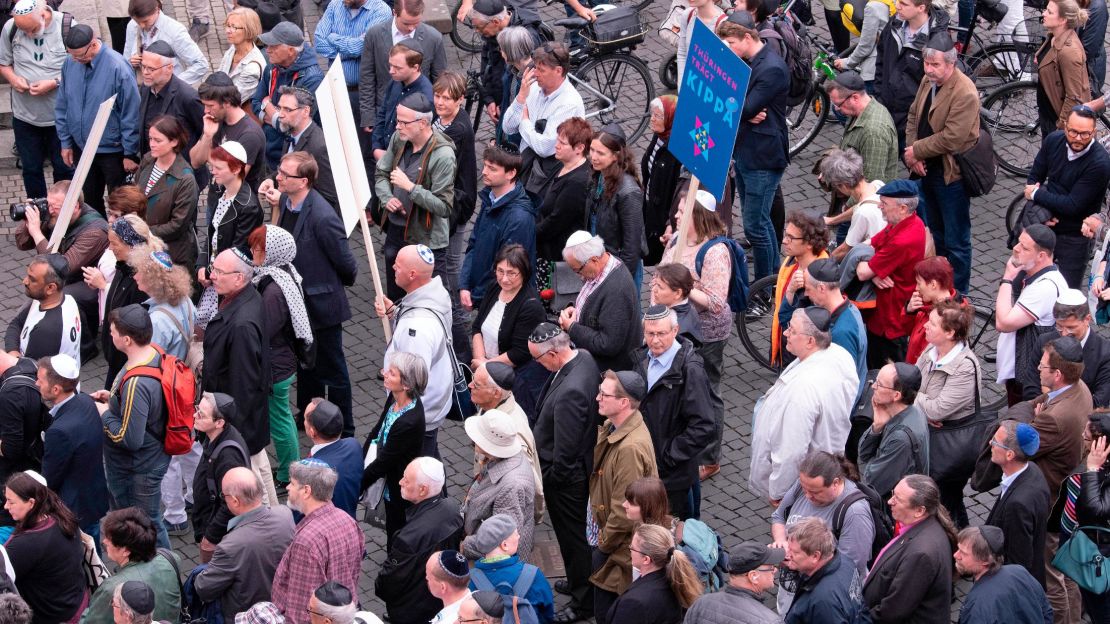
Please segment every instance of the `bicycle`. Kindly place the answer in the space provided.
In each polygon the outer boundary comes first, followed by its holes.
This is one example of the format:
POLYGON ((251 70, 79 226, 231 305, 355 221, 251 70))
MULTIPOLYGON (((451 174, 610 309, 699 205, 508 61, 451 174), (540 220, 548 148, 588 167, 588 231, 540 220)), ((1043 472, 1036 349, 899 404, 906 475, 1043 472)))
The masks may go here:
MULTIPOLYGON (((634 54, 635 47, 642 39, 625 42, 612 42, 600 41, 595 38, 592 24, 583 18, 573 17, 553 21, 553 25, 565 28, 571 41, 580 40, 584 43, 569 45, 571 70, 566 76, 582 97, 587 119, 597 118, 596 128, 616 122, 622 128, 630 145, 643 135, 648 126, 651 101, 655 99, 655 87, 649 67, 634 54)), ((482 115, 480 70, 468 70, 468 87, 464 106, 468 113, 474 115, 474 128, 478 129, 482 115)), ((652 1, 646 0, 634 7, 639 12, 652 1)), ((596 12, 604 13, 603 7, 593 7, 596 12)))
POLYGON ((959 58, 966 68, 967 75, 983 95, 1005 84, 1017 81, 1031 75, 1036 51, 1045 39, 1043 28, 1039 16, 1024 20, 1025 35, 1018 35, 1018 27, 1003 40, 986 43, 979 35, 976 27, 982 22, 993 31, 1007 14, 1007 8, 1000 5, 999 0, 977 0, 970 27, 950 26, 950 30, 956 33, 959 44, 959 58))
POLYGON ((786 109, 786 119, 789 135, 789 156, 793 158, 805 148, 818 136, 831 112, 830 99, 824 85, 826 80, 835 78, 836 74, 831 62, 837 56, 828 46, 810 36, 806 30, 799 30, 799 36, 807 38, 811 47, 817 49, 814 60, 812 77, 806 98, 801 104, 786 109))

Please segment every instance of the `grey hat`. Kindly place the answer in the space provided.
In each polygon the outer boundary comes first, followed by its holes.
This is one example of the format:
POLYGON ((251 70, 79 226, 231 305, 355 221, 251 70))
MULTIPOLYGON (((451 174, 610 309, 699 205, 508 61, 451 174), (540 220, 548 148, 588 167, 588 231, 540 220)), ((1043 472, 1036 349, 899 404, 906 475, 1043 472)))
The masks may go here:
POLYGON ((338 406, 327 400, 322 400, 316 406, 309 416, 312 427, 322 436, 329 439, 338 437, 342 434, 343 422, 343 415, 338 406))
POLYGON ((401 100, 399 105, 418 113, 426 114, 427 113, 432 113, 434 109, 432 104, 423 93, 415 92, 408 95, 401 100))
POLYGON ((830 258, 823 258, 812 261, 806 269, 811 278, 818 282, 828 284, 839 284, 841 272, 838 263, 834 260, 830 258))
POLYGON ((507 514, 501 513, 492 516, 484 520, 476 531, 468 540, 470 547, 479 552, 483 553, 483 556, 493 551, 518 528, 514 519, 507 514))
POLYGON ((94 34, 90 26, 83 24, 74 24, 64 38, 64 44, 67 49, 74 50, 78 50, 90 45, 94 38, 94 34))
POLYGON ((1025 228, 1024 233, 1030 237, 1038 246, 1053 253, 1057 242, 1055 233, 1047 226, 1038 222, 1025 228))
POLYGON ((785 553, 783 549, 769 547, 764 544, 752 541, 747 541, 738 545, 729 551, 728 570, 730 574, 743 574, 766 564, 777 565, 785 559, 785 553))
POLYGON ((284 21, 275 26, 272 30, 259 36, 259 40, 266 46, 282 45, 295 46, 299 46, 305 43, 304 33, 295 23, 284 21))
POLYGON ((504 390, 511 390, 515 381, 515 372, 512 366, 502 362, 492 361, 485 362, 485 368, 490 377, 497 386, 504 390))
POLYGON ((609 123, 601 128, 600 132, 610 135, 618 141, 621 146, 625 146, 627 143, 627 136, 625 132, 621 127, 621 126, 615 123, 609 123))
POLYGON ((116 318, 115 323, 116 327, 125 329, 132 332, 152 331, 152 324, 148 311, 138 304, 130 304, 116 310, 116 318))
POLYGON ((638 372, 632 371, 618 371, 615 374, 625 393, 632 399, 638 402, 642 401, 646 394, 648 389, 645 379, 638 372))
POLYGON ((484 590, 472 592, 471 596, 485 614, 493 618, 500 619, 504 616, 504 604, 501 594, 496 591, 484 590))
POLYGON ((138 615, 149 615, 153 613, 155 608, 155 596, 151 587, 145 582, 137 580, 131 580, 124 583, 121 590, 120 596, 127 606, 138 615))
POLYGON ((156 40, 146 47, 144 51, 167 58, 177 58, 176 52, 174 50, 165 40, 156 40))
POLYGON ((836 85, 846 90, 856 92, 862 92, 866 90, 864 81, 858 72, 851 70, 839 72, 833 81, 836 85))
POLYGON ((419 53, 423 56, 424 52, 423 47, 419 40, 413 37, 409 37, 398 42, 397 44, 405 47, 412 51, 419 53))

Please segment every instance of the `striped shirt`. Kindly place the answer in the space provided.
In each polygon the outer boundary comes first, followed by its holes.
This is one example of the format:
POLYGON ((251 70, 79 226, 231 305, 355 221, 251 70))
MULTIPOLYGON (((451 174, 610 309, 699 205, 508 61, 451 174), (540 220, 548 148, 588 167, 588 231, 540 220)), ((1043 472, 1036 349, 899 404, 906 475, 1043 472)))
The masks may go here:
POLYGON ((338 55, 342 62, 345 79, 348 86, 358 86, 360 62, 363 50, 365 33, 373 26, 392 19, 391 9, 381 0, 367 0, 363 6, 355 10, 354 16, 342 0, 331 0, 317 25, 315 32, 315 43, 318 54, 328 59, 330 64, 338 55))
POLYGON ((165 172, 155 165, 152 169, 151 174, 146 185, 145 194, 149 196, 153 188, 158 181, 163 176, 165 172))

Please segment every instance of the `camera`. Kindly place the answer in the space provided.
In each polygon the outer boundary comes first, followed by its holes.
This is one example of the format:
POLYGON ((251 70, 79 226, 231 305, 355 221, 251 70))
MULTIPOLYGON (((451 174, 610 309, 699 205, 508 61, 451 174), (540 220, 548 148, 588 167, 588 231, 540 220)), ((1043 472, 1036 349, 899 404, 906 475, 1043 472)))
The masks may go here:
POLYGON ((26 219, 26 211, 29 209, 37 209, 41 221, 44 225, 49 222, 50 218, 48 202, 46 198, 36 198, 18 203, 14 203, 10 205, 10 216, 13 221, 21 221, 26 219))

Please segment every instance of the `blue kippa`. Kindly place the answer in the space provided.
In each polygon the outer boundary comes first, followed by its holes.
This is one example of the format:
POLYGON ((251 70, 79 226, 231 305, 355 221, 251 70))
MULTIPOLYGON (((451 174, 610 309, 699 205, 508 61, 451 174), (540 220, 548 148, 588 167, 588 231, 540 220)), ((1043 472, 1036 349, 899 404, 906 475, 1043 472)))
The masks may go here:
POLYGON ((1016 428, 1015 432, 1018 444, 1025 456, 1030 457, 1036 454, 1039 448, 1040 442, 1039 434, 1035 428, 1028 424, 1024 423, 1019 423, 1016 428))
POLYGON ((916 182, 906 179, 899 179, 890 182, 881 187, 878 192, 878 195, 885 197, 902 198, 917 197, 919 188, 916 182))

